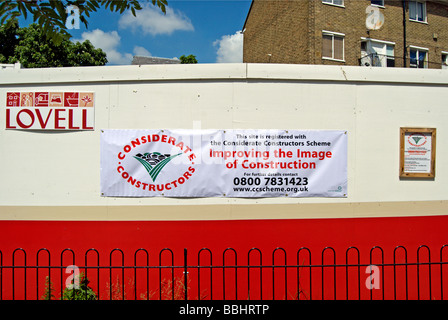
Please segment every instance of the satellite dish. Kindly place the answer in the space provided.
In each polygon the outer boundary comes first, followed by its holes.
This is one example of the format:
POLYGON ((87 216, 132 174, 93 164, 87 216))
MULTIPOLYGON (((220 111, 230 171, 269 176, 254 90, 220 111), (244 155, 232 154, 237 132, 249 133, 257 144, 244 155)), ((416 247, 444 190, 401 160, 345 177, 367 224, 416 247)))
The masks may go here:
POLYGON ((371 6, 369 5, 366 9, 367 18, 366 19, 366 26, 368 30, 378 30, 383 26, 384 22, 384 16, 382 12, 380 11, 378 7, 371 6))

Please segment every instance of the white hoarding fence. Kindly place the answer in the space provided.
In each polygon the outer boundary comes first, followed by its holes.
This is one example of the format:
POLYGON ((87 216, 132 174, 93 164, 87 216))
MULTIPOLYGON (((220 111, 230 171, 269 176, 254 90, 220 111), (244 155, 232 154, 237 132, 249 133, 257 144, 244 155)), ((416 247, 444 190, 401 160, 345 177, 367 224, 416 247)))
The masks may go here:
POLYGON ((178 130, 101 130, 101 192, 102 196, 121 197, 151 197, 155 196, 180 197, 347 197, 347 131, 310 131, 288 130, 178 130))

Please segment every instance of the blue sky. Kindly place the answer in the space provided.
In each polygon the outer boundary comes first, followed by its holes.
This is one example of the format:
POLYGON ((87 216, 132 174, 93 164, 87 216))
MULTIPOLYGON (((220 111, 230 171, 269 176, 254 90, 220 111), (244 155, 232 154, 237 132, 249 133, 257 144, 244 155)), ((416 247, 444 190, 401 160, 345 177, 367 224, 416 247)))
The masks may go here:
POLYGON ((163 15, 158 7, 153 6, 151 2, 141 1, 144 5, 144 9, 137 12, 137 17, 132 16, 131 11, 121 14, 102 9, 91 15, 87 30, 82 23, 79 30, 71 29, 72 40, 80 40, 89 39, 95 46, 103 49, 108 55, 109 65, 130 64, 133 55, 148 55, 157 57, 172 58, 191 54, 195 55, 200 63, 213 63, 242 62, 242 36, 241 32, 252 0, 168 0, 167 14, 163 15))

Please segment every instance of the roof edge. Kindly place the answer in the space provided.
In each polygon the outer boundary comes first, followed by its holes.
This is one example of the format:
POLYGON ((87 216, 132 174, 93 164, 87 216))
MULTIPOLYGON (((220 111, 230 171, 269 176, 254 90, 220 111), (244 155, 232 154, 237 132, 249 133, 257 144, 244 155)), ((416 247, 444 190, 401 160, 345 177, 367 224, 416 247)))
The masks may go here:
POLYGON ((245 21, 243 25, 243 26, 242 30, 243 34, 246 28, 246 24, 248 19, 251 12, 254 1, 255 0, 251 0, 251 3, 246 17, 245 21))

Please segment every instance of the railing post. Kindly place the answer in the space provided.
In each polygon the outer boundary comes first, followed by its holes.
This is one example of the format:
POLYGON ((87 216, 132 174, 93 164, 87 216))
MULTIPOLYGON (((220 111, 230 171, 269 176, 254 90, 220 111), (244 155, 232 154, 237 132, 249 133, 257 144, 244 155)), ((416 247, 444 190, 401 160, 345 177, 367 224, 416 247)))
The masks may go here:
POLYGON ((187 248, 184 248, 184 290, 185 294, 184 299, 187 300, 188 300, 187 295, 187 283, 188 279, 187 262, 187 248))

